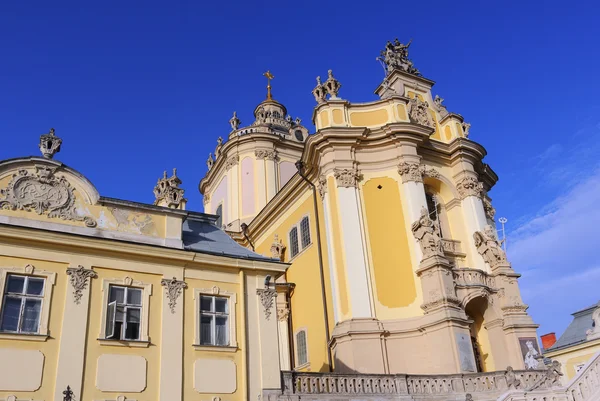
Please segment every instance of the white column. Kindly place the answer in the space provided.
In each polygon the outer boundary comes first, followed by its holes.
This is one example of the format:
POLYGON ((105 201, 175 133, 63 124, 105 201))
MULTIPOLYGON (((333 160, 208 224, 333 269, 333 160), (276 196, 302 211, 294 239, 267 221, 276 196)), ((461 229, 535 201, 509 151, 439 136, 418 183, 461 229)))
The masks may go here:
POLYGON ((229 216, 229 221, 223 224, 228 224, 235 221, 239 220, 240 216, 239 197, 239 190, 240 186, 239 177, 239 162, 240 161, 236 160, 231 162, 236 164, 231 165, 231 170, 229 174, 229 179, 228 183, 229 187, 229 205, 230 209, 229 216))
POLYGON ((336 262, 334 249, 333 236, 331 228, 333 223, 332 222, 331 211, 329 201, 329 195, 327 191, 327 181, 325 180, 319 183, 322 195, 324 216, 325 228, 325 236, 327 247, 327 253, 331 287, 332 300, 334 316, 334 323, 338 323, 340 320, 341 312, 339 309, 339 297, 338 278, 336 268, 336 262))
POLYGON ((271 158, 267 158, 265 161, 266 165, 267 192, 267 203, 274 197, 277 192, 278 185, 277 172, 277 165, 276 157, 271 158))
POLYGON ((373 317, 371 303, 371 299, 368 275, 368 267, 365 254, 362 228, 360 218, 361 211, 358 196, 358 191, 356 187, 356 177, 350 179, 347 175, 352 174, 359 174, 350 170, 343 170, 342 174, 346 175, 346 177, 336 177, 338 184, 338 192, 340 219, 344 252, 346 256, 346 269, 348 281, 348 289, 352 313, 352 317, 356 318, 361 317, 373 317))
POLYGON ((266 182, 265 159, 257 158, 255 162, 256 169, 257 201, 257 206, 256 210, 260 211, 265 207, 267 202, 266 186, 266 182))
POLYGON ((185 285, 184 281, 174 279, 163 279, 161 283, 163 287, 162 314, 161 331, 159 401, 182 401, 183 379, 183 315, 184 305, 183 292, 185 285))
POLYGON ((471 267, 489 272, 490 271, 482 257, 479 254, 475 245, 473 235, 477 231, 483 231, 487 223, 485 212, 481 198, 482 194, 483 186, 474 176, 466 176, 457 181, 457 190, 461 199, 461 208, 463 213, 463 217, 468 238, 467 239, 468 253, 471 257, 471 267))
POLYGON ((80 266, 76 268, 68 268, 69 281, 63 317, 58 358, 56 381, 54 396, 54 401, 63 401, 63 392, 69 385, 77 400, 81 399, 82 393, 83 372, 84 366, 85 345, 87 334, 89 304, 90 280, 97 275, 93 270, 80 266))

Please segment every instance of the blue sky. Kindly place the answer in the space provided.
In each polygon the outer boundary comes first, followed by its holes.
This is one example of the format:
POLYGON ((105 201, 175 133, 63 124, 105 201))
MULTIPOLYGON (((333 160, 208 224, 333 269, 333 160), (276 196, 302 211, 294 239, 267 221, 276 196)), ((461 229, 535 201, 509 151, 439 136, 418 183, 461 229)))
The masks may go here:
POLYGON ((274 73, 273 96, 285 104, 293 117, 299 116, 311 130, 314 79, 331 68, 343 85, 339 96, 358 103, 375 99, 373 92, 384 76, 375 58, 388 39, 413 40, 410 56, 425 77, 437 81, 433 92, 444 97, 449 110, 462 114, 472 125, 470 138, 483 144, 489 153, 486 160, 501 177, 491 194, 499 216, 508 217, 509 257, 522 276, 521 287, 534 319, 542 325, 538 333, 562 332, 570 320, 569 313, 599 301, 600 262, 597 254, 600 219, 600 99, 599 6, 591 2, 352 2, 245 2, 147 1, 83 2, 1 1, 0 7, 0 159, 36 154, 38 137, 52 126, 65 142, 58 159, 82 172, 96 185, 102 195, 144 202, 153 201, 152 188, 162 171, 177 167, 192 209, 203 210, 197 186, 206 171, 205 161, 218 136, 227 136, 231 114, 236 109, 243 123, 250 123, 254 106, 265 97, 265 83, 262 73, 269 68, 274 73))

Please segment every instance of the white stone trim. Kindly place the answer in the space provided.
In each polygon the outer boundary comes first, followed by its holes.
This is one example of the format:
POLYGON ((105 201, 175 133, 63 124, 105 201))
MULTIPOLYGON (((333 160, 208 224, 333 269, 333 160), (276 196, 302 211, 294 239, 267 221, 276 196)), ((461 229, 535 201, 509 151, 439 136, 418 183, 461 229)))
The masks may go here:
POLYGON ((23 267, 0 267, 0 311, 3 310, 4 295, 6 279, 8 274, 15 274, 25 276, 44 278, 44 295, 42 299, 42 303, 38 333, 31 334, 23 333, 0 332, 1 338, 9 338, 41 341, 45 341, 49 335, 48 330, 49 317, 50 311, 52 294, 56 279, 57 274, 53 272, 41 270, 36 268, 30 263, 23 267))
POLYGON ((116 345, 137 346, 141 347, 148 346, 150 341, 149 336, 149 311, 150 297, 152 294, 152 284, 140 282, 129 277, 124 278, 106 279, 102 279, 102 307, 100 331, 98 338, 101 345, 116 345), (109 289, 110 285, 116 285, 142 289, 142 305, 141 320, 140 339, 135 341, 127 340, 114 340, 105 338, 106 328, 106 317, 109 295, 109 289))
POLYGON ((194 347, 207 347, 200 344, 200 295, 220 296, 229 298, 229 345, 224 347, 214 346, 215 347, 210 346, 211 350, 214 348, 237 348, 236 314, 237 294, 232 292, 222 290, 218 286, 214 286, 211 288, 194 289, 194 298, 195 307, 194 305, 195 317, 195 340, 194 347))
POLYGON ((331 213, 329 201, 329 191, 324 194, 322 202, 323 202, 324 219, 325 227, 325 236, 327 247, 327 253, 330 277, 333 310, 334 314, 334 323, 337 324, 340 320, 341 313, 339 305, 339 285, 336 267, 336 262, 334 248, 333 238, 331 233, 332 229, 331 213))

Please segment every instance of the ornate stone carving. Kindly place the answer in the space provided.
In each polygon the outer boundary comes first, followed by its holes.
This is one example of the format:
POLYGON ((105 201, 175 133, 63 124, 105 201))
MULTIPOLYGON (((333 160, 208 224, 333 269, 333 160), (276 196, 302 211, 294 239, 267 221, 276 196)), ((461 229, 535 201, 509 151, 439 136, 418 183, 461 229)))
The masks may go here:
POLYGON ((261 303, 263 307, 266 320, 270 320, 272 312, 271 310, 273 306, 274 300, 277 295, 276 290, 272 289, 257 289, 257 295, 259 295, 261 303))
POLYGON ((161 286, 166 287, 166 295, 169 301, 169 306, 171 313, 175 313, 176 303, 177 305, 177 300, 182 293, 183 289, 187 288, 187 284, 183 281, 178 280, 174 277, 171 279, 161 279, 161 286))
POLYGON ((423 260, 432 256, 444 256, 442 242, 435 222, 430 219, 428 213, 427 209, 423 207, 421 210, 421 215, 419 219, 412 224, 412 231, 421 248, 423 255, 423 260))
POLYGON ((255 151, 255 156, 259 159, 278 160, 278 155, 277 151, 273 150, 266 150, 260 149, 255 151))
POLYGON ((228 170, 239 163, 239 155, 234 155, 227 159, 225 165, 225 170, 228 170))
POLYGON ((62 144, 62 139, 55 135, 55 129, 51 127, 49 133, 41 135, 40 138, 39 148, 45 158, 52 159, 55 154, 59 152, 62 144))
POLYGON ((31 174, 26 170, 19 170, 17 174, 14 174, 6 189, 0 190, 0 196, 4 197, 0 201, 0 208, 8 210, 17 210, 34 211, 39 215, 46 214, 50 218, 59 218, 63 220, 82 221, 88 227, 95 227, 97 223, 92 217, 78 215, 76 210, 74 190, 64 177, 55 177, 55 169, 36 166, 36 174, 31 174))
POLYGON ((494 207, 492 205, 491 200, 485 193, 483 194, 482 195, 482 201, 484 209, 486 215, 489 219, 494 220, 494 218, 496 211, 494 207))
POLYGON ((444 100, 444 99, 437 95, 436 95, 434 99, 434 109, 439 113, 441 118, 443 118, 449 114, 446 107, 442 104, 444 100))
POLYGON ((184 189, 179 187, 182 182, 177 175, 177 171, 174 167, 172 176, 167 179, 167 172, 164 170, 163 178, 159 179, 154 189, 155 200, 154 204, 164 206, 171 208, 179 208, 181 204, 186 202, 184 195, 184 189))
POLYGON ((97 278, 97 273, 90 269, 86 269, 82 266, 80 264, 78 268, 68 268, 66 272, 69 277, 70 275, 70 283, 73 288, 73 295, 75 304, 80 304, 83 293, 83 291, 87 286, 87 278, 97 278))
POLYGON ((325 195, 327 192, 327 181, 326 177, 322 176, 320 176, 318 180, 317 187, 317 189, 322 200, 323 198, 324 200, 325 195))
POLYGON ((416 96, 410 100, 408 106, 410 121, 417 124, 432 128, 435 128, 435 124, 429 112, 429 105, 427 101, 423 101, 417 96, 416 96))
POLYGON ((338 95, 339 90, 342 86, 340 82, 335 79, 333 75, 332 70, 328 70, 328 78, 325 82, 323 86, 325 90, 330 97, 330 99, 338 99, 337 95, 338 95))
POLYGON ((357 168, 351 169, 334 169, 334 176, 336 180, 338 187, 357 187, 358 183, 360 179, 360 174, 357 168))
POLYGON ((321 80, 320 76, 317 76, 316 79, 317 83, 316 87, 312 90, 312 93, 315 98, 315 99, 318 104, 321 104, 326 102, 326 97, 327 93, 322 83, 321 84, 321 80))
POLYGON ((203 205, 206 206, 209 202, 210 204, 210 195, 208 194, 204 194, 203 197, 203 205))
POLYGON ((544 376, 537 380, 527 391, 531 391, 537 389, 543 388, 548 389, 561 385, 561 379, 560 379, 563 374, 561 371, 561 363, 555 360, 554 359, 550 365, 547 368, 544 376))
POLYGON ((423 175, 421 169, 421 164, 414 162, 409 162, 401 161, 398 167, 398 172, 402 178, 402 182, 404 183, 412 181, 417 182, 422 182, 422 177, 423 175))
POLYGON ((497 240, 494 228, 487 224, 483 232, 476 231, 473 236, 478 253, 483 257, 484 261, 490 265, 493 268, 501 264, 506 265, 508 264, 505 253, 501 246, 502 242, 497 240))
POLYGON ((211 154, 210 152, 208 158, 206 162, 208 170, 210 171, 214 164, 215 160, 213 158, 212 152, 211 154))
POLYGON ((237 115, 236 111, 234 111, 233 114, 232 118, 229 120, 230 126, 231 124, 232 131, 234 131, 238 129, 241 122, 237 115))
POLYGON ((505 376, 507 383, 508 389, 514 388, 515 389, 519 389, 521 386, 521 382, 516 376, 512 367, 508 366, 506 371, 505 376))
POLYGON ((223 139, 222 137, 218 137, 217 141, 217 145, 215 149, 215 161, 220 156, 222 147, 223 147, 223 139))
POLYGON ((469 196, 475 196, 481 198, 483 194, 483 183, 479 182, 476 177, 467 176, 458 181, 456 185, 457 190, 461 199, 464 199, 469 196))
POLYGON ((282 306, 277 308, 277 316, 279 321, 287 321, 288 317, 289 317, 290 311, 289 307, 285 306, 282 306))
POLYGON ((463 121, 462 126, 464 133, 464 137, 467 138, 469 137, 471 124, 463 121))
POLYGON ((286 247, 283 243, 283 241, 279 239, 278 234, 276 234, 275 233, 273 242, 270 249, 272 258, 280 260, 283 260, 283 255, 286 248, 286 247))
POLYGON ((388 41, 384 50, 380 51, 380 56, 376 58, 383 63, 387 76, 395 69, 397 69, 417 76, 421 76, 419 70, 415 68, 413 62, 408 57, 408 50, 412 41, 409 41, 406 45, 402 44, 397 38, 392 42, 388 41))

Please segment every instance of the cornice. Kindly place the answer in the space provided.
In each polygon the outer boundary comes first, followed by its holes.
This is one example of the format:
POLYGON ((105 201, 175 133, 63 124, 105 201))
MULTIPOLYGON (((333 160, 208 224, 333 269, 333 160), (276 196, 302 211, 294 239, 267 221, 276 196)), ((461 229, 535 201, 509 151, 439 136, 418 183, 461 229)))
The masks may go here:
POLYGON ((112 258, 119 258, 137 260, 144 263, 161 264, 186 268, 195 268, 205 266, 251 270, 284 272, 288 265, 284 263, 242 259, 218 255, 214 255, 150 245, 140 244, 100 238, 84 237, 72 234, 52 232, 47 230, 26 228, 0 224, 0 241, 7 243, 13 243, 26 247, 41 247, 71 254, 75 253, 87 256, 107 254, 112 258))

